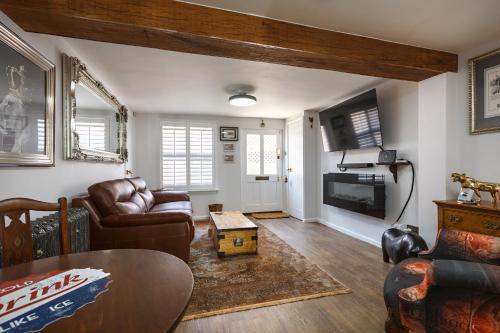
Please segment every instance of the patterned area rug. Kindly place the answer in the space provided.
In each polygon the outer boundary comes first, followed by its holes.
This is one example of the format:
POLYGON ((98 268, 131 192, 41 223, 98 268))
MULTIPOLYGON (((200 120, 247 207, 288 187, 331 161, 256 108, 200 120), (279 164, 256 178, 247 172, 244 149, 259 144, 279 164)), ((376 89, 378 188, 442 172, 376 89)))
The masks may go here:
POLYGON ((269 230, 260 222, 254 222, 259 225, 258 236, 258 254, 222 258, 218 258, 211 239, 207 236, 208 222, 196 224, 196 236, 192 243, 190 266, 194 276, 194 287, 191 302, 184 316, 184 321, 221 314, 298 301, 327 296, 350 293, 350 290, 312 263, 269 230))

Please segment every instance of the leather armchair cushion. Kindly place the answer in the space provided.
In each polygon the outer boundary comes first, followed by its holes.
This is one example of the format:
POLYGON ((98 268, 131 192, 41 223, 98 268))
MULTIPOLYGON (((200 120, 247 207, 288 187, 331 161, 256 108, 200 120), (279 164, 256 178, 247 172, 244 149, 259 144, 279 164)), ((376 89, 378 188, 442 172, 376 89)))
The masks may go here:
POLYGON ((191 219, 190 215, 184 212, 176 211, 169 212, 154 213, 132 214, 127 214, 113 215, 106 217, 101 220, 101 225, 108 227, 119 227, 142 226, 162 224, 181 223, 187 223, 191 219))
POLYGON ((190 197, 188 193, 184 191, 156 191, 151 193, 153 194, 155 201, 155 203, 158 204, 177 201, 190 201, 190 197))
POLYGON ((138 177, 134 178, 131 178, 127 180, 134 186, 136 192, 143 200, 146 206, 146 211, 152 210, 151 209, 155 203, 155 199, 151 191, 147 188, 146 183, 142 178, 138 177))
POLYGON ((188 211, 192 213, 192 206, 190 201, 176 201, 172 202, 167 202, 154 205, 151 209, 150 212, 159 212, 164 211, 179 210, 188 211))
POLYGON ((122 179, 107 181, 92 185, 88 190, 92 200, 104 217, 111 215, 122 214, 137 214, 146 212, 146 203, 136 191, 133 185, 129 181, 122 179))

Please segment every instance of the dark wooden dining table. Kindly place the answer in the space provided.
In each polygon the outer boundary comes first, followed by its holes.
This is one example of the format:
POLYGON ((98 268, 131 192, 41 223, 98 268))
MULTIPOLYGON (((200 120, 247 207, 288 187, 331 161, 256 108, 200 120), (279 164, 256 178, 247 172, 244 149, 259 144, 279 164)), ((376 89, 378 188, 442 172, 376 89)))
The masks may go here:
POLYGON ((98 296, 93 303, 89 303, 76 311, 72 316, 60 319, 46 326, 41 332, 49 333, 76 332, 88 333, 95 332, 128 332, 163 333, 173 331, 181 319, 190 299, 194 280, 190 269, 183 261, 174 256, 161 252, 149 250, 118 249, 115 250, 94 251, 58 256, 0 269, 0 278, 1 282, 19 279, 31 274, 45 273, 56 270, 67 270, 75 268, 88 268, 101 269, 110 275, 111 282, 108 286, 108 290, 98 296))

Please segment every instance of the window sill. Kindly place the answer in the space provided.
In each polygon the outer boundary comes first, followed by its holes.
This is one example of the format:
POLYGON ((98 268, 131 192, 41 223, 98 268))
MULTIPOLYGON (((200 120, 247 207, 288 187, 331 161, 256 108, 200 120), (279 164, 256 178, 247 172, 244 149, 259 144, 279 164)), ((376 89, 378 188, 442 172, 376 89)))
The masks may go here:
POLYGON ((217 192, 221 189, 217 188, 210 188, 192 189, 174 188, 164 188, 160 190, 163 191, 185 191, 189 193, 194 193, 213 192, 217 192))
POLYGON ((193 189, 187 190, 188 193, 192 193, 209 192, 218 192, 219 190, 219 188, 209 188, 207 189, 193 189))

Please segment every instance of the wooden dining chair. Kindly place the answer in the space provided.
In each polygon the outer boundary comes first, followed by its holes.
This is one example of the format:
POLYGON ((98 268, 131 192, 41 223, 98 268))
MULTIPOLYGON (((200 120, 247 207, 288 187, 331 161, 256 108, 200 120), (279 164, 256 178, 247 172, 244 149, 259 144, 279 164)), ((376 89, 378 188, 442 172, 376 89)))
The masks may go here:
POLYGON ((2 248, 2 267, 5 267, 33 260, 32 229, 30 217, 30 211, 59 211, 60 221, 60 225, 59 229, 60 233, 61 254, 70 254, 70 246, 68 232, 68 209, 67 200, 64 196, 58 199, 58 203, 50 203, 24 198, 14 198, 0 201, 0 233, 2 248))

